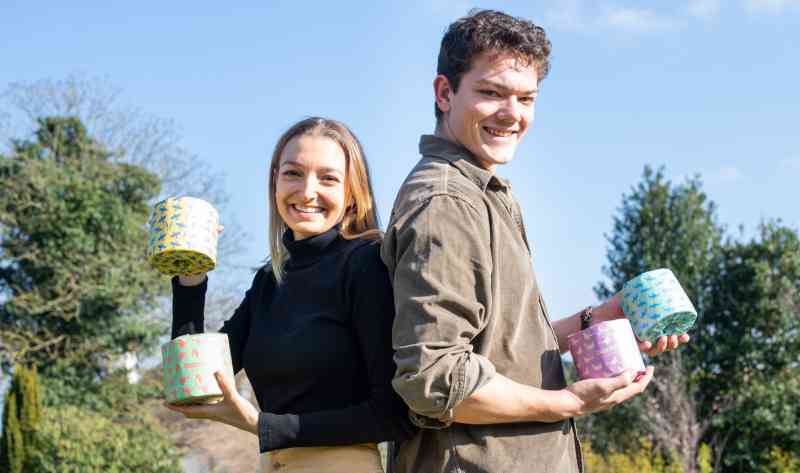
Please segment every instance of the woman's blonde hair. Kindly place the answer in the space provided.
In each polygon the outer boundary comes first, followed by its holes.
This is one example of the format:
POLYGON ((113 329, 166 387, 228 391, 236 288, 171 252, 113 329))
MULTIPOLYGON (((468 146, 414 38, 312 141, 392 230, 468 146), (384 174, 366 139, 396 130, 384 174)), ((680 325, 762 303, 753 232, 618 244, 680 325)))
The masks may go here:
POLYGON ((269 209, 270 213, 269 234, 272 270, 278 283, 282 281, 284 274, 284 265, 289 255, 282 238, 287 226, 278 212, 275 195, 277 172, 284 149, 292 139, 303 136, 315 136, 327 138, 339 144, 344 152, 346 160, 345 193, 346 208, 340 224, 340 235, 347 239, 365 238, 379 239, 383 236, 379 228, 378 216, 375 207, 368 167, 363 149, 359 141, 346 125, 338 121, 319 117, 310 117, 291 126, 279 139, 272 154, 269 172, 269 209))

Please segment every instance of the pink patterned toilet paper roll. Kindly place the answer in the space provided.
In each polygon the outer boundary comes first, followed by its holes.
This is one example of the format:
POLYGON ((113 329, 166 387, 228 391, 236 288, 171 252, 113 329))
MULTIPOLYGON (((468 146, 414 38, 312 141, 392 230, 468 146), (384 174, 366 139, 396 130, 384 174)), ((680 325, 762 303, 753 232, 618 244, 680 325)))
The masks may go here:
POLYGON ((628 369, 645 370, 638 344, 632 330, 630 323, 627 319, 617 319, 590 326, 584 330, 574 333, 568 337, 568 344, 580 379, 613 377, 628 369))

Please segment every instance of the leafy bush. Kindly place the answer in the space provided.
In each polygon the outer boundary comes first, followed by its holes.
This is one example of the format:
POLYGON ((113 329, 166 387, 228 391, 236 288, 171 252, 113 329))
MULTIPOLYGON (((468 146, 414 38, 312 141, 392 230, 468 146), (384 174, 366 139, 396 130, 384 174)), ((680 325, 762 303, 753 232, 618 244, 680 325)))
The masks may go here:
POLYGON ((587 473, 683 473, 683 469, 678 461, 672 458, 665 458, 661 455, 653 452, 652 444, 645 439, 640 441, 642 445, 640 449, 624 453, 616 452, 610 452, 604 456, 593 451, 590 444, 584 443, 583 447, 584 461, 587 473))
POLYGON ((35 447, 29 459, 29 473, 125 473, 135 471, 141 473, 171 473, 180 470, 179 462, 180 454, 166 433, 160 430, 152 419, 144 415, 128 415, 114 418, 74 406, 66 406, 55 408, 46 408, 34 443, 35 447))

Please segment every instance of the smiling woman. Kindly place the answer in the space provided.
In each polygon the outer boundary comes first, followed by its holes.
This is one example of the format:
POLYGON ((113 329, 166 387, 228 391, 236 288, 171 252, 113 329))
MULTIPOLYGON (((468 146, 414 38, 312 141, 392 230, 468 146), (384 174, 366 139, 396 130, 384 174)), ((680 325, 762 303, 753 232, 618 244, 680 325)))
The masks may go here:
POLYGON ((381 237, 373 199, 367 163, 360 143, 353 133, 343 124, 334 120, 313 117, 299 122, 286 131, 277 143, 271 159, 269 192, 270 204, 270 239, 273 271, 279 282, 283 276, 283 264, 287 256, 282 240, 287 228, 293 231, 295 239, 299 240, 322 233, 340 222, 340 233, 344 238, 351 239, 363 237, 376 239, 381 237))
MULTIPOLYGON (((376 442, 410 438, 412 430, 406 406, 390 386, 396 368, 392 358, 391 331, 394 315, 393 293, 388 273, 379 256, 380 233, 373 201, 368 170, 360 143, 345 125, 329 119, 309 118, 290 127, 279 140, 271 158, 269 192, 271 262, 259 270, 238 309, 219 331, 228 335, 234 373, 244 368, 258 400, 258 409, 237 393, 229 379, 216 373, 225 399, 214 405, 168 406, 191 417, 217 420, 258 435, 263 472, 373 472, 382 470, 376 442)), ((207 279, 181 275, 173 280, 173 339, 185 326, 204 327, 203 310, 207 279)))

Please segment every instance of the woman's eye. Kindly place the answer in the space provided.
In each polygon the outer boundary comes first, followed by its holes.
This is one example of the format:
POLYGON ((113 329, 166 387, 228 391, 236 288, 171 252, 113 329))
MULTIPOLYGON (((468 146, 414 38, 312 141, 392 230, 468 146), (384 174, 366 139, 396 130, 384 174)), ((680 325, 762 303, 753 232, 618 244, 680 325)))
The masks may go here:
POLYGON ((298 171, 294 170, 287 170, 282 173, 284 176, 288 176, 292 177, 299 176, 300 174, 298 171))
POLYGON ((331 182, 339 182, 339 178, 337 176, 329 175, 325 175, 327 176, 323 176, 323 180, 331 182))

